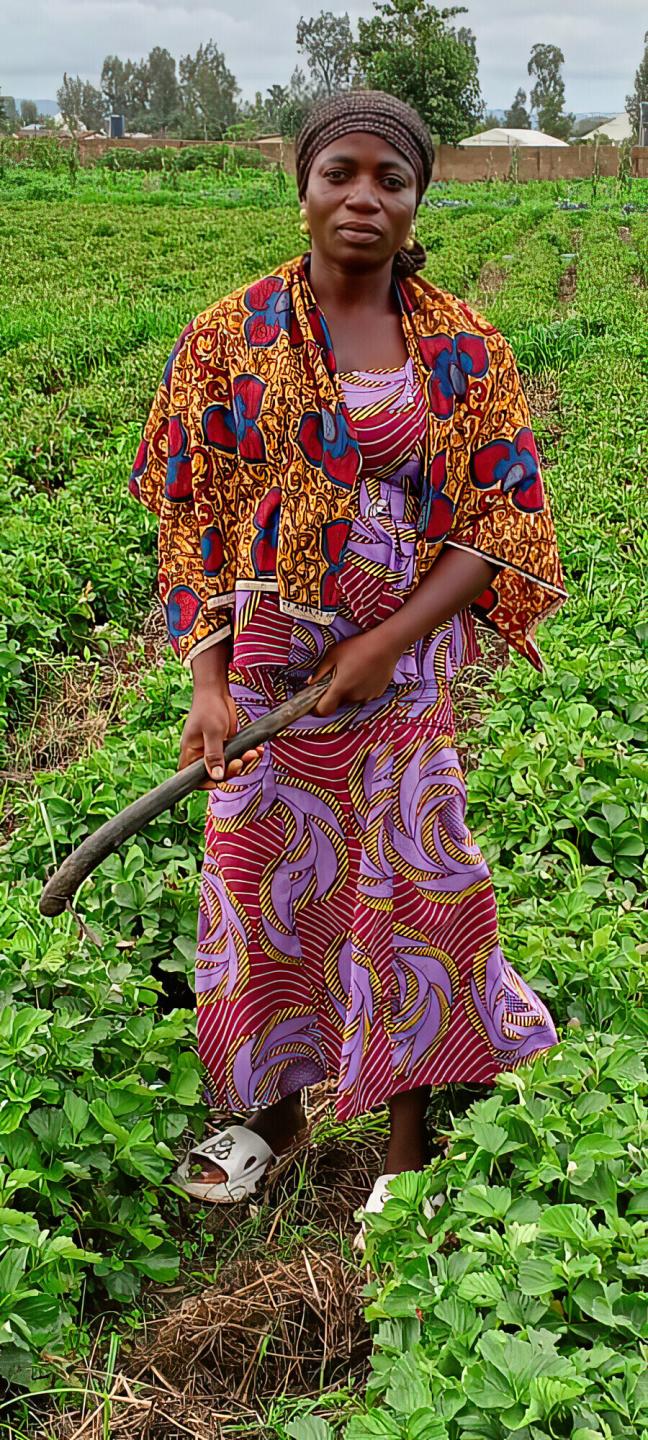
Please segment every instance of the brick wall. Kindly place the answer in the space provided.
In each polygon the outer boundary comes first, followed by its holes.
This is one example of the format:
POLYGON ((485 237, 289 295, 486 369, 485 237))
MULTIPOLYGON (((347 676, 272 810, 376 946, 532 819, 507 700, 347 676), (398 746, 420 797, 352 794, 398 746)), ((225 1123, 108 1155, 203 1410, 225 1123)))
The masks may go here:
MULTIPOLYGON (((598 153, 592 145, 561 147, 518 147, 516 151, 506 146, 489 147, 479 146, 461 148, 447 145, 437 147, 433 180, 480 181, 509 178, 517 158, 517 174, 520 181, 540 179, 589 179, 593 175, 598 156, 598 172, 604 176, 615 176, 618 172, 620 152, 618 147, 610 145, 598 147, 598 153)), ((648 176, 648 150, 635 147, 632 152, 632 172, 638 176, 648 176)))
MULTIPOLYGON (((561 147, 518 147, 517 152, 506 146, 491 147, 481 146, 463 148, 442 144, 436 150, 433 180, 477 182, 512 177, 517 155, 517 176, 520 181, 540 179, 589 179, 594 173, 597 154, 599 173, 604 176, 617 176, 620 152, 618 147, 610 145, 599 146, 597 152, 592 145, 561 147)), ((112 139, 101 137, 80 141, 80 155, 82 161, 104 154, 108 149, 131 148, 142 150, 152 147, 181 148, 216 142, 147 137, 112 139)), ((256 141, 237 142, 238 146, 258 150, 269 159, 280 163, 289 174, 295 175, 294 144, 278 136, 256 141)), ((648 177, 648 148, 635 147, 632 151, 632 173, 638 177, 648 177)))

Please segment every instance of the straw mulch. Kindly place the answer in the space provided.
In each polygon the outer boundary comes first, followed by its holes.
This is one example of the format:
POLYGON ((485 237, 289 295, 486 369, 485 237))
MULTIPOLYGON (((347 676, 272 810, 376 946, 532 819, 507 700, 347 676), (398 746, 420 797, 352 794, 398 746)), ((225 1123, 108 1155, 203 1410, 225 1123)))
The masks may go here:
MULTIPOLYGON (((309 1149, 305 1182, 298 1183, 298 1167, 306 1157, 306 1142, 277 1166, 267 1185, 268 1224, 252 1255, 250 1249, 224 1266, 215 1285, 184 1295, 172 1305, 162 1290, 156 1298, 159 1314, 147 1320, 145 1338, 127 1353, 125 1347, 119 1352, 116 1371, 109 1386, 99 1365, 90 1359, 83 1404, 29 1432, 39 1440, 161 1440, 179 1440, 189 1434, 196 1440, 221 1440, 243 1433, 251 1440, 267 1440, 263 1417, 272 1401, 279 1397, 319 1398, 329 1387, 362 1386, 368 1367, 371 1337, 364 1321, 362 1295, 366 1274, 351 1255, 350 1242, 357 1230, 356 1211, 381 1168, 383 1139, 370 1136, 351 1143, 337 1136, 309 1149)), ((214 1207, 209 1227, 224 1249, 250 1210, 214 1207)), ((329 1103, 324 1086, 311 1118, 312 1128, 329 1103)))
MULTIPOLYGON (((262 1409, 280 1395, 318 1396, 327 1387, 362 1375, 370 1342, 361 1315, 359 1273, 336 1255, 304 1249, 294 1260, 277 1263, 270 1258, 242 1265, 238 1272, 235 1290, 227 1290, 226 1282, 184 1299, 177 1309, 150 1327, 149 1340, 131 1354, 127 1371, 121 1369, 109 1390, 109 1434, 117 1440, 165 1440, 189 1434, 196 1440, 223 1440, 233 1422, 245 1421, 245 1436, 263 1436, 262 1409)), ((65 1417, 50 1433, 59 1440, 103 1440, 106 1404, 94 1392, 79 1412, 65 1417)))

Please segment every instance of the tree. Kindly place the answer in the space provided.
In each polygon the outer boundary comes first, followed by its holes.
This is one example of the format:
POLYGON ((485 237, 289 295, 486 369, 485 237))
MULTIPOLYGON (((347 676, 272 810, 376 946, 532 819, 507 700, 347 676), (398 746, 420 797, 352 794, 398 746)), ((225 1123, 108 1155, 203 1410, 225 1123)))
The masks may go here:
POLYGON ((83 84, 82 94, 81 119, 87 130, 92 131, 105 129, 106 112, 105 105, 101 91, 86 80, 83 84))
POLYGON ((235 77, 228 68, 223 54, 210 39, 206 44, 200 44, 195 56, 187 55, 180 59, 179 70, 184 109, 182 123, 183 132, 192 138, 221 139, 225 131, 237 119, 237 104, 240 91, 235 77))
POLYGON ((104 59, 101 75, 101 83, 106 113, 123 114, 126 118, 128 124, 143 129, 148 115, 151 82, 148 61, 135 62, 130 59, 123 61, 117 56, 109 55, 104 59))
POLYGON ((34 101, 25 99, 21 101, 20 110, 20 118, 22 126, 29 126, 37 123, 39 118, 38 107, 34 101))
POLYGON ((537 117, 539 130, 564 140, 569 137, 575 116, 564 113, 565 90, 561 70, 564 60, 563 52, 558 46, 537 44, 532 47, 528 68, 528 74, 536 79, 529 98, 537 117))
POLYGON ((635 74, 634 89, 632 93, 626 97, 626 110, 631 121, 633 132, 633 138, 635 142, 639 139, 640 117, 639 105, 643 101, 648 102, 648 30, 644 36, 644 50, 642 58, 635 74))
POLYGON ((81 112, 83 100, 83 81, 79 76, 71 77, 64 73, 63 82, 57 91, 57 100, 61 114, 65 123, 72 130, 78 129, 81 119, 81 112))
POLYGON ((300 68, 296 67, 291 75, 284 102, 279 113, 279 130, 282 136, 289 138, 294 138, 301 127, 308 113, 318 97, 318 92, 308 81, 300 68))
POLYGON ((510 108, 506 111, 503 123, 505 127, 516 129, 531 129, 531 123, 530 115, 526 107, 526 92, 520 87, 516 92, 510 108))
POLYGON ((298 50, 304 55, 315 88, 325 95, 332 95, 350 88, 354 58, 354 40, 348 13, 336 15, 332 12, 321 11, 319 15, 308 20, 302 17, 298 22, 296 36, 298 50))
POLYGON ((57 100, 64 120, 71 130, 76 130, 83 126, 89 131, 103 129, 105 124, 105 106, 101 91, 87 81, 82 80, 80 76, 72 77, 64 73, 63 84, 57 91, 57 100))
POLYGON ((18 117, 14 97, 0 94, 0 133, 11 133, 15 127, 18 121, 18 117))
POLYGON ((443 141, 455 143, 475 129, 483 110, 477 71, 478 63, 472 34, 463 27, 458 33, 452 25, 453 18, 465 12, 465 7, 451 7, 439 11, 425 0, 376 0, 374 17, 368 20, 359 19, 356 52, 358 71, 365 85, 401 97, 415 107, 434 134, 443 141))
POLYGON ((177 120, 181 104, 180 91, 176 71, 176 61, 167 49, 156 47, 149 54, 147 63, 148 77, 148 121, 152 130, 165 129, 177 120))

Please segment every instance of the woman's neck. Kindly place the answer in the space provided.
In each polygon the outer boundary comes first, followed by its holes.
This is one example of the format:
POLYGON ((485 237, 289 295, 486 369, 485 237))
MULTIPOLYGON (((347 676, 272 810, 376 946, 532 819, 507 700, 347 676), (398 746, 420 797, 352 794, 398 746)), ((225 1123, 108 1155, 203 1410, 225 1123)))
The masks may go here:
POLYGON ((360 273, 346 271, 337 264, 314 249, 311 255, 310 268, 310 284, 318 304, 325 314, 342 310, 346 312, 369 309, 380 314, 394 313, 397 309, 393 285, 393 263, 391 259, 378 269, 360 273))

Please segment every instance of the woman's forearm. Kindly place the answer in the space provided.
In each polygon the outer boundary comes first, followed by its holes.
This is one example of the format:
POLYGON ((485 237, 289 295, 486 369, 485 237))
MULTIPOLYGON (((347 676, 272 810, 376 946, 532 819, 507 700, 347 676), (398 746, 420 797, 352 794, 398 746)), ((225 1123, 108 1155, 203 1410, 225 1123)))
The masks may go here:
POLYGON ((222 691, 226 691, 228 687, 228 667, 231 656, 232 645, 231 638, 229 637, 217 642, 200 651, 191 663, 194 691, 217 688, 222 691))
POLYGON ((430 571, 395 614, 381 624, 378 628, 389 649, 400 655, 419 639, 466 607, 486 589, 499 567, 468 551, 448 546, 443 550, 430 571))

